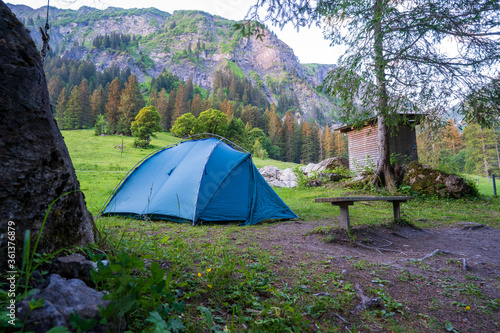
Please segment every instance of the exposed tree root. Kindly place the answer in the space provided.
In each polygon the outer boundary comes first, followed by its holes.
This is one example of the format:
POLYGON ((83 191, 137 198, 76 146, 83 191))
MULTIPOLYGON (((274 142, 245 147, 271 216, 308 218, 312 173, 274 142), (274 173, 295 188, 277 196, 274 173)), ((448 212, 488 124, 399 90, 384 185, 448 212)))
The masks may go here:
POLYGON ((395 232, 391 232, 391 234, 392 234, 399 237, 406 239, 410 239, 409 238, 403 235, 401 235, 395 232))
POLYGON ((469 231, 481 228, 486 227, 485 225, 477 223, 471 222, 462 222, 464 223, 459 223, 459 225, 462 225, 462 230, 467 230, 469 231))
POLYGON ((462 266, 465 271, 469 271, 470 269, 470 267, 468 266, 466 258, 462 258, 462 264, 463 264, 462 266))
POLYGON ((416 259, 420 261, 421 261, 436 255, 441 254, 454 254, 454 253, 437 249, 436 250, 420 259, 416 259))
POLYGON ((355 287, 357 291, 358 291, 361 298, 361 303, 356 306, 352 312, 354 314, 356 314, 367 309, 370 309, 375 307, 379 305, 380 300, 379 298, 375 298, 373 299, 365 295, 359 283, 355 283, 355 287))
POLYGON ((383 251, 394 252, 401 253, 401 251, 397 250, 385 249, 387 248, 381 247, 373 247, 367 246, 359 242, 354 243, 361 247, 368 249, 374 250, 379 252, 380 254, 382 250, 383 251))
POLYGON ((343 321, 343 322, 348 323, 348 321, 346 320, 338 314, 337 313, 333 313, 333 315, 334 315, 343 321))

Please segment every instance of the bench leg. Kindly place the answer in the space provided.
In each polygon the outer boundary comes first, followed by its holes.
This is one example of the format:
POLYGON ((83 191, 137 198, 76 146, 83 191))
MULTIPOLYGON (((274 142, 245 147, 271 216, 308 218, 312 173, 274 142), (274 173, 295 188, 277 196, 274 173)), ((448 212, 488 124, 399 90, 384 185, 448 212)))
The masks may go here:
POLYGON ((350 226, 349 211, 348 206, 349 208, 349 204, 348 203, 338 204, 340 211, 340 224, 343 229, 348 230, 349 230, 350 226))
POLYGON ((398 201, 393 201, 393 208, 394 218, 395 220, 399 220, 401 219, 400 206, 400 202, 398 201))

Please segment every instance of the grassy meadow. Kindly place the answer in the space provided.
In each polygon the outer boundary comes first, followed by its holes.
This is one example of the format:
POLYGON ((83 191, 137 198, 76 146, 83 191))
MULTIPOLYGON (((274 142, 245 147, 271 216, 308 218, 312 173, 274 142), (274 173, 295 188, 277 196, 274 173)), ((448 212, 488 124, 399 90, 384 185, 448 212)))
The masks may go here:
MULTIPOLYGON (((314 198, 335 196, 372 194, 359 190, 339 186, 311 188, 274 188, 278 194, 301 219, 296 222, 266 222, 247 227, 225 224, 200 225, 196 227, 171 222, 143 221, 115 217, 95 218, 101 234, 99 249, 105 251, 112 263, 110 272, 103 269, 100 287, 109 290, 118 300, 125 298, 135 306, 122 303, 129 330, 135 332, 160 330, 200 332, 434 332, 454 328, 467 330, 472 323, 489 329, 499 325, 500 301, 474 289, 479 282, 460 273, 461 279, 436 287, 448 291, 467 280, 472 292, 452 294, 430 307, 426 304, 410 304, 389 285, 408 282, 433 284, 431 276, 424 281, 402 269, 353 257, 321 258, 296 247, 297 252, 287 250, 279 244, 279 234, 273 238, 278 228, 298 222, 305 230, 293 232, 299 237, 322 233, 336 226, 337 207, 314 203, 314 198), (368 295, 382 299, 382 308, 351 314, 360 300, 356 282, 368 279, 363 287, 368 295), (456 306, 457 301, 472 307, 479 322, 460 323, 461 307, 456 306), (337 263, 341 260, 351 267, 360 280, 350 279, 337 263), (153 282, 146 284, 140 282, 166 273, 166 283, 153 282), (378 286, 369 288, 370 281, 385 281, 378 286), (138 297, 133 302, 129 298, 130 293, 138 297), (409 311, 408 306, 419 310, 409 311)), ((96 215, 121 178, 140 160, 157 149, 179 141, 165 132, 153 140, 151 149, 132 148, 133 138, 118 136, 95 137, 92 130, 62 132, 90 211, 96 215)), ((420 197, 401 206, 403 217, 417 227, 432 228, 450 227, 462 222, 476 222, 500 229, 500 199, 492 197, 492 189, 486 178, 475 177, 483 197, 478 199, 463 199, 457 200, 420 197)), ((392 222, 392 204, 385 202, 371 202, 365 205, 360 203, 350 207, 351 224, 355 227, 365 225, 377 226, 392 222)), ((450 262, 436 272, 423 265, 412 268, 422 270, 422 276, 428 273, 445 276, 458 265, 450 262)), ((253 159, 258 168, 271 164, 283 169, 294 164, 270 160, 253 159)), ((500 290, 500 279, 490 281, 500 290)))

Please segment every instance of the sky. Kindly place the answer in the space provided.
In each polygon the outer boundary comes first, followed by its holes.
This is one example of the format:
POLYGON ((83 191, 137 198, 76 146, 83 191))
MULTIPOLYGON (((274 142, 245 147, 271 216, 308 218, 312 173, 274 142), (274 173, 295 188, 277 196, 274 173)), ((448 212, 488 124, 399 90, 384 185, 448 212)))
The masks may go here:
MULTIPOLYGON (((100 9, 104 9, 109 6, 124 8, 143 8, 154 7, 167 12, 171 13, 176 10, 185 9, 202 10, 211 14, 234 20, 242 20, 245 16, 250 6, 254 4, 256 0, 187 0, 177 1, 169 0, 143 0, 139 1, 123 0, 51 0, 49 5, 59 8, 64 8, 77 9, 84 5, 94 7, 100 9)), ((321 29, 317 27, 313 27, 308 29, 302 29, 298 32, 292 26, 288 26, 281 30, 277 27, 273 27, 270 23, 266 22, 269 27, 276 33, 278 37, 291 47, 301 63, 336 64, 339 57, 342 51, 338 46, 331 48, 329 41, 323 38, 323 34, 321 29)), ((21 4, 29 6, 33 8, 39 8, 47 5, 47 0, 4 0, 5 2, 13 4, 21 4)))

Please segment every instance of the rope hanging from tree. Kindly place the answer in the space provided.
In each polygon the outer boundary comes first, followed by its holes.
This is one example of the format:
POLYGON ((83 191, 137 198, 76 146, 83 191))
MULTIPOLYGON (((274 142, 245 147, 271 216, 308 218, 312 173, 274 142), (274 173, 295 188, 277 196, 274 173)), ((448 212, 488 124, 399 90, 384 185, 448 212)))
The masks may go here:
POLYGON ((39 27, 41 33, 43 44, 41 52, 42 60, 44 62, 46 56, 50 48, 49 42, 50 38, 48 31, 50 28, 48 21, 49 17, 49 4, 50 0, 48 0, 47 10, 45 26, 43 30, 42 27, 39 27))

